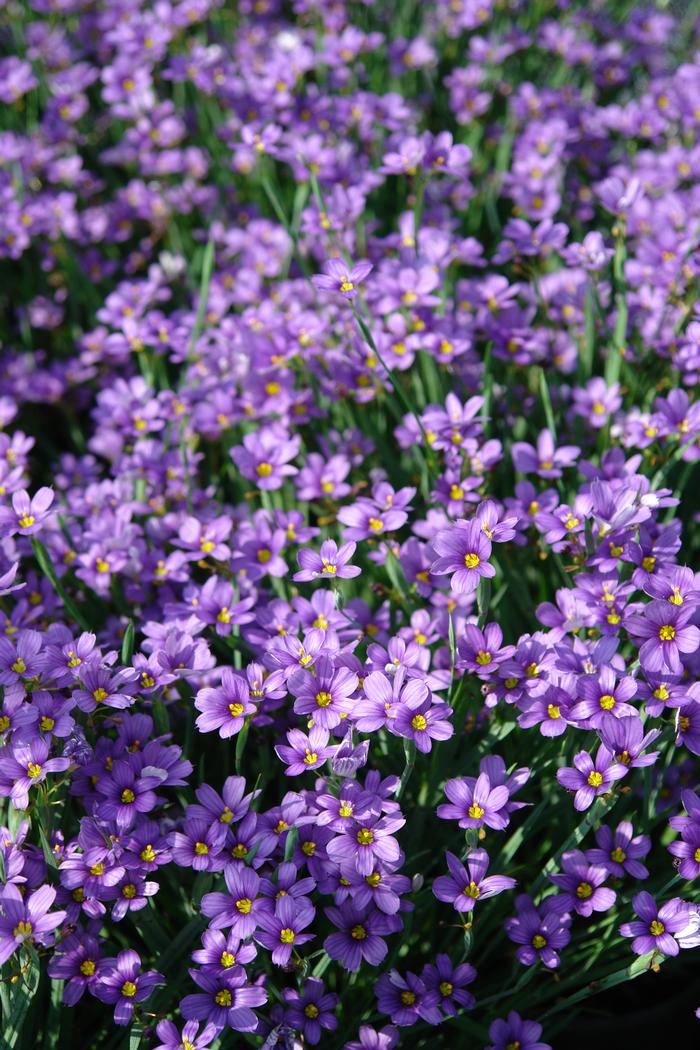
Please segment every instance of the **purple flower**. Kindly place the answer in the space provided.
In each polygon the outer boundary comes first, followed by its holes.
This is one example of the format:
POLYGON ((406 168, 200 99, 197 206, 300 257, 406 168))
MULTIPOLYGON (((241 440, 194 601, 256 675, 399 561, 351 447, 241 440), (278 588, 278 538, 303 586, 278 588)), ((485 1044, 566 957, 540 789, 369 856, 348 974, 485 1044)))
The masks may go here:
POLYGON ((439 1004, 445 1016, 456 1016, 458 1010, 472 1008, 475 1003, 475 998, 471 993, 465 990, 465 986, 471 983, 476 979, 477 973, 474 967, 467 963, 461 963, 454 967, 448 956, 443 953, 438 953, 435 964, 426 964, 423 969, 421 977, 428 991, 437 991, 440 996, 439 1004))
POLYGON ((390 727, 392 732, 399 736, 412 740, 418 750, 422 753, 430 753, 432 746, 432 740, 447 740, 453 735, 454 729, 448 719, 453 710, 444 704, 433 704, 430 696, 421 701, 414 695, 410 700, 404 699, 398 706, 395 717, 390 727))
POLYGON ((156 1025, 156 1033, 160 1043, 152 1050, 182 1050, 183 1046, 187 1050, 206 1050, 219 1032, 218 1027, 212 1023, 206 1024, 199 1033, 199 1021, 187 1021, 180 1033, 173 1021, 163 1020, 156 1025))
POLYGON ((398 1029, 392 1026, 386 1026, 378 1032, 369 1025, 361 1025, 358 1033, 359 1039, 348 1042, 344 1044, 343 1050, 394 1050, 398 1043, 399 1035, 398 1029))
POLYGON ((290 439, 285 431, 270 427, 244 435, 242 446, 235 446, 230 453, 234 464, 244 477, 255 482, 259 489, 269 491, 281 488, 286 477, 296 474, 298 469, 288 463, 298 454, 300 441, 298 435, 290 439))
POLYGON ((540 1041, 542 1026, 535 1021, 525 1020, 515 1011, 510 1011, 506 1019, 497 1019, 489 1027, 489 1037, 493 1041, 485 1050, 540 1050, 552 1050, 550 1045, 540 1041))
POLYGON ((332 860, 341 865, 352 864, 361 875, 369 876, 379 864, 394 866, 401 854, 398 842, 392 834, 403 826, 406 821, 401 817, 389 816, 377 817, 371 816, 366 819, 354 821, 350 829, 329 842, 327 849, 332 860))
POLYGON ((484 899, 513 888, 516 884, 516 880, 510 877, 496 875, 485 877, 490 858, 484 849, 476 849, 469 853, 466 860, 466 868, 455 855, 448 851, 446 857, 450 875, 437 877, 433 884, 433 893, 438 899, 452 904, 457 912, 469 912, 474 908, 476 901, 484 899))
POLYGON ((646 606, 643 613, 629 616, 625 622, 626 629, 634 637, 643 639, 639 653, 639 658, 644 670, 652 674, 663 672, 678 675, 682 670, 681 654, 689 654, 697 651, 700 646, 700 630, 689 622, 695 610, 690 604, 679 606, 661 600, 653 601, 646 606))
POLYGON ((255 1031, 258 1026, 258 1019, 252 1008, 264 1004, 267 1000, 267 991, 259 985, 246 985, 246 974, 242 968, 236 968, 224 977, 219 977, 207 971, 191 969, 190 974, 199 987, 205 991, 186 996, 180 1004, 181 1014, 189 1021, 195 1020, 212 1022, 219 1032, 227 1025, 237 1031, 255 1031))
POLYGON ((366 278, 373 268, 371 263, 364 261, 354 264, 345 262, 339 259, 328 259, 324 265, 322 274, 314 275, 312 279, 313 284, 321 290, 339 293, 346 299, 354 299, 357 295, 356 286, 366 278))
POLYGON ((622 778, 627 772, 626 766, 614 760, 611 752, 601 743, 594 761, 589 752, 581 751, 574 758, 574 768, 570 767, 561 768, 557 772, 557 781, 567 789, 575 792, 574 806, 577 811, 583 811, 589 808, 595 797, 608 791, 616 781, 622 778))
POLYGON ((320 726, 313 726, 307 735, 298 729, 292 729, 287 732, 288 745, 275 745, 275 751, 278 756, 286 765, 285 774, 289 776, 296 776, 313 769, 317 769, 324 764, 326 760, 334 754, 335 746, 328 746, 329 736, 328 730, 320 726))
POLYGON ((0 965, 6 962, 19 946, 26 942, 31 943, 48 944, 51 939, 47 936, 62 923, 66 915, 66 911, 49 912, 56 896, 56 890, 47 884, 43 885, 25 899, 15 883, 7 883, 0 893, 0 965))
POLYGON ((116 820, 117 827, 121 833, 128 830, 135 824, 138 815, 151 812, 160 800, 153 790, 161 784, 167 775, 164 770, 150 767, 140 775, 132 763, 126 760, 120 759, 113 763, 111 772, 99 780, 96 786, 99 793, 105 798, 99 801, 97 812, 103 819, 116 820))
POLYGON ((293 575, 294 582, 299 582, 320 579, 327 581, 357 577, 361 572, 360 567, 349 564, 357 545, 353 542, 343 543, 339 548, 333 540, 326 540, 321 546, 319 554, 308 548, 304 548, 298 551, 297 558, 301 570, 293 575))
POLYGON ((325 656, 320 656, 315 665, 314 674, 304 671, 297 672, 289 679, 289 689, 296 698, 294 709, 297 713, 312 716, 313 724, 328 730, 334 729, 351 711, 350 698, 358 687, 358 676, 346 667, 335 668, 332 658, 325 656))
POLYGON ((61 942, 60 948, 49 961, 48 972, 53 979, 65 981, 63 1001, 66 1005, 73 1006, 78 1002, 87 988, 93 994, 102 974, 104 965, 100 955, 99 943, 96 937, 76 932, 61 942))
POLYGON ((328 908, 325 913, 340 932, 330 934, 324 942, 324 948, 331 958, 339 961, 342 967, 350 972, 356 972, 364 959, 370 966, 378 966, 386 956, 388 949, 383 937, 401 929, 402 923, 394 917, 385 914, 373 907, 359 908, 350 902, 338 908, 328 908))
POLYGON ((501 784, 492 788, 489 773, 481 772, 478 778, 458 778, 446 781, 444 789, 445 793, 450 802, 437 806, 437 815, 442 819, 454 819, 459 821, 459 827, 466 829, 476 829, 485 826, 501 831, 508 825, 508 817, 505 809, 509 796, 508 786, 501 784))
POLYGON ((683 932, 689 924, 688 905, 677 897, 668 901, 659 908, 651 894, 643 890, 633 897, 632 904, 639 920, 622 924, 619 929, 621 934, 626 937, 633 937, 632 950, 639 956, 651 951, 658 951, 666 956, 676 956, 679 952, 679 945, 674 935, 683 932))
POLYGON ((535 473, 544 478, 557 478, 562 476, 562 469, 574 464, 580 452, 579 448, 575 446, 564 446, 556 448, 550 431, 546 429, 539 434, 536 450, 531 444, 523 442, 515 442, 512 447, 512 455, 514 464, 517 470, 524 473, 535 473))
POLYGON ((12 508, 5 506, 0 506, 0 536, 10 536, 18 534, 24 536, 32 535, 40 531, 49 515, 54 498, 54 493, 51 488, 43 487, 38 490, 34 497, 30 498, 26 490, 20 490, 12 494, 12 508))
POLYGON ((515 955, 523 965, 530 966, 540 960, 548 969, 555 969, 560 965, 559 951, 570 942, 571 916, 567 913, 561 914, 549 907, 549 899, 542 905, 542 915, 530 896, 525 894, 517 897, 515 902, 517 915, 505 921, 504 927, 509 938, 519 946, 515 955))
POLYGON ((210 927, 217 930, 229 927, 238 938, 244 939, 252 935, 256 928, 261 915, 272 910, 269 900, 259 896, 260 878, 251 868, 239 862, 226 865, 224 872, 224 876, 228 893, 216 892, 205 894, 202 899, 202 913, 210 919, 210 927))
POLYGON ((257 711, 255 705, 251 702, 249 688, 245 679, 228 667, 223 667, 221 685, 217 687, 206 687, 198 691, 194 705, 201 713, 196 720, 196 725, 201 732, 210 732, 217 729, 221 738, 226 739, 240 732, 244 725, 246 718, 257 711))
POLYGON ((573 911, 584 917, 589 917, 593 911, 606 911, 614 905, 616 898, 616 892, 603 886, 608 874, 605 867, 590 864, 583 852, 576 850, 564 853, 561 863, 564 872, 547 876, 562 892, 550 900, 550 908, 560 914, 573 911))
POLYGON ((101 1001, 115 1006, 114 1015, 115 1024, 122 1026, 130 1023, 134 1010, 134 1005, 147 999, 156 985, 164 983, 163 975, 153 970, 140 974, 141 962, 139 955, 133 949, 125 949, 114 959, 104 960, 104 970, 95 989, 95 994, 101 1001))
POLYGON ((16 809, 27 809, 29 802, 29 789, 44 781, 48 773, 66 770, 70 764, 67 758, 49 758, 50 742, 39 737, 26 744, 18 743, 5 748, 0 755, 0 787, 4 795, 9 796, 16 809))
POLYGON ((450 581, 451 588, 457 593, 469 593, 476 590, 482 577, 491 578, 495 575, 495 568, 487 561, 491 554, 492 546, 480 522, 475 519, 438 532, 433 541, 433 546, 439 557, 432 563, 430 571, 435 575, 453 574, 450 581))
POLYGON ((423 981, 415 975, 409 972, 403 978, 397 971, 393 970, 380 976, 375 986, 378 1010, 389 1015, 393 1023, 403 1027, 413 1025, 419 1018, 430 1024, 439 1024, 442 1018, 439 1008, 441 995, 438 991, 427 989, 423 981))
POLYGON ((638 768, 655 764, 659 751, 644 754, 645 749, 660 736, 661 731, 657 728, 645 734, 641 718, 635 713, 630 717, 617 718, 607 712, 603 717, 599 732, 603 745, 613 754, 615 761, 629 768, 638 768))
POLYGON ((680 815, 670 818, 669 823, 671 827, 680 832, 682 838, 671 843, 668 848, 672 855, 680 859, 678 870, 681 877, 688 880, 697 878, 700 874, 700 801, 694 791, 686 790, 682 793, 682 802, 689 816, 680 815))
POLYGON ((613 832, 607 825, 602 825, 596 832, 595 836, 598 847, 586 851, 586 856, 590 863, 606 868, 611 875, 620 878, 627 874, 636 879, 646 879, 650 873, 639 859, 646 856, 651 848, 651 841, 648 835, 633 836, 633 825, 628 821, 622 821, 613 832))
POLYGON ((270 951, 272 962, 278 966, 287 966, 293 952, 302 944, 312 939, 316 935, 302 932, 313 920, 316 911, 306 897, 296 898, 290 895, 283 895, 277 899, 274 911, 261 911, 258 917, 259 929, 255 934, 256 940, 270 951))
POLYGON ((315 1045, 320 1041, 322 1028, 328 1031, 335 1031, 338 1024, 337 1017, 331 1012, 339 1002, 336 993, 326 992, 323 981, 318 978, 310 977, 304 983, 301 992, 291 988, 284 988, 283 993, 286 1007, 284 1017, 284 1022, 303 1035, 304 1041, 310 1045, 315 1045))
POLYGON ((381 507, 373 500, 365 498, 360 498, 352 505, 341 508, 337 516, 338 521, 345 526, 343 533, 345 538, 350 541, 368 539, 398 530, 407 520, 408 515, 404 510, 381 507))

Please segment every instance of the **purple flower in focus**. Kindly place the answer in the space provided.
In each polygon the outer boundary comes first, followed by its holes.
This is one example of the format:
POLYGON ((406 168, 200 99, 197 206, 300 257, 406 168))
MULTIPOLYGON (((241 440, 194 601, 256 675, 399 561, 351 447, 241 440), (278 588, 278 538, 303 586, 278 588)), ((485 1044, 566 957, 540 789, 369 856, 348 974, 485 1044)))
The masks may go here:
POLYGON ((438 532, 432 544, 438 557, 432 564, 430 570, 434 575, 453 574, 449 583, 456 593, 469 593, 476 590, 482 577, 491 578, 495 575, 495 568, 488 560, 491 554, 492 546, 480 522, 473 520, 438 532))
POLYGON ((354 264, 345 262, 339 259, 329 259, 324 265, 322 274, 312 276, 312 283, 320 290, 339 293, 346 299, 354 299, 357 295, 356 286, 366 278, 373 268, 371 263, 364 261, 354 264))
POLYGON ((516 916, 506 920, 504 927, 509 938, 519 946, 516 952, 516 957, 523 965, 530 966, 540 960, 548 969, 555 969, 560 965, 559 951, 569 943, 571 918, 568 913, 559 913, 548 906, 549 899, 544 902, 541 913, 529 895, 523 894, 516 898, 516 916))
POLYGON ((628 821, 622 821, 613 832, 609 826, 603 825, 596 831, 595 836, 598 848, 588 849, 585 854, 590 863, 606 868, 611 875, 621 878, 626 874, 637 880, 648 878, 649 872, 639 859, 646 856, 652 847, 650 837, 643 834, 633 837, 633 825, 628 821))
POLYGON ((632 904, 638 920, 622 924, 618 930, 624 937, 633 937, 632 950, 639 956, 651 951, 657 951, 666 956, 676 956, 679 952, 679 945, 674 935, 685 931, 689 923, 688 905, 679 898, 674 898, 659 907, 650 893, 642 891, 633 897, 632 904))
POLYGON ((606 911, 614 905, 616 898, 616 892, 602 885, 609 874, 604 867, 590 864, 582 851, 575 850, 563 854, 561 862, 564 873, 548 875, 548 879, 560 889, 560 893, 548 900, 551 910, 561 914, 573 911, 584 917, 589 917, 595 911, 606 911))
POLYGON ((464 866, 457 857, 448 850, 446 857, 450 875, 437 877, 433 884, 433 893, 438 899, 452 904, 457 912, 469 912, 474 908, 476 901, 484 899, 513 888, 516 884, 516 880, 510 877, 497 875, 485 877, 490 857, 484 849, 470 851, 464 866))
POLYGON ((357 545, 349 541, 338 547, 335 541, 329 539, 323 542, 318 553, 309 548, 304 548, 298 551, 297 558, 300 568, 293 576, 294 582, 300 582, 321 579, 328 581, 357 577, 361 572, 360 567, 349 564, 357 545))
POLYGON ((389 1015, 393 1023, 403 1027, 413 1025, 419 1018, 430 1024, 439 1024, 442 1018, 439 1008, 440 992, 433 990, 428 990, 421 979, 409 972, 403 978, 395 969, 380 976, 375 986, 378 1010, 389 1015))
POLYGON ((557 772, 557 781, 568 790, 575 792, 574 806, 577 811, 581 812, 589 808, 595 797, 608 791, 616 781, 624 777, 627 771, 626 766, 614 760, 611 752, 601 744, 594 761, 589 752, 581 751, 574 758, 574 767, 560 768, 557 772))
POLYGON ((339 1002, 336 993, 326 992, 323 981, 318 978, 310 977, 304 982, 301 992, 291 988, 284 988, 283 993, 285 1004, 284 1022, 303 1035, 304 1041, 310 1045, 315 1045, 320 1041, 322 1029, 335 1032, 338 1024, 337 1017, 331 1012, 339 1002))
POLYGON ((104 961, 105 971, 95 989, 95 994, 102 1002, 114 1005, 114 1018, 115 1024, 122 1026, 130 1023, 134 1010, 134 1005, 148 998, 156 985, 166 983, 163 975, 152 970, 141 974, 141 961, 139 956, 133 949, 124 949, 116 958, 104 961))
POLYGON ((48 912, 56 898, 56 890, 46 883, 25 898, 15 883, 7 883, 0 892, 0 965, 6 962, 19 946, 26 942, 31 943, 48 944, 51 939, 47 936, 62 923, 66 915, 65 911, 48 912))
POLYGON ((497 1019, 489 1027, 489 1038, 494 1041, 484 1050, 539 1050, 552 1050, 550 1045, 540 1041, 542 1026, 535 1021, 525 1020, 515 1011, 510 1011, 506 1019, 497 1019))
POLYGON ((54 493, 51 488, 43 487, 30 499, 29 494, 24 490, 15 491, 12 496, 12 508, 5 506, 0 506, 0 536, 11 536, 17 534, 24 536, 32 535, 40 531, 49 515, 54 498, 54 493))
POLYGON ((467 963, 463 963, 453 966, 448 955, 442 953, 438 953, 435 964, 426 964, 421 974, 421 979, 429 991, 437 991, 441 995, 439 1004, 445 1016, 456 1016, 458 1010, 472 1008, 475 1004, 475 998, 471 993, 465 990, 465 986, 473 982, 477 978, 477 973, 474 967, 467 963))

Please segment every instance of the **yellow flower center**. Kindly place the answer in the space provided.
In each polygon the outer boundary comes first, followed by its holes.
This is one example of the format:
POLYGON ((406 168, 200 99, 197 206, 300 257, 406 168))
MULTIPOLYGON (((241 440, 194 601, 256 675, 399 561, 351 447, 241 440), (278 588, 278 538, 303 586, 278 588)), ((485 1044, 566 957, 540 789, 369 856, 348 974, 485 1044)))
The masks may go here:
POLYGON ((248 853, 248 848, 242 843, 237 843, 231 850, 231 856, 235 859, 242 859, 246 857, 248 853))
POLYGON ((550 703, 547 708, 547 711, 549 718, 555 720, 561 718, 560 712, 560 708, 555 705, 550 703))
POLYGON ((136 897, 137 891, 135 884, 126 884, 122 889, 122 895, 127 899, 133 899, 136 897))
POLYGON ((121 988, 121 993, 124 997, 128 998, 132 998, 136 995, 137 988, 136 984, 130 981, 125 981, 121 988))
POLYGON ((667 624, 661 626, 659 630, 659 636, 660 640, 665 641, 670 641, 674 639, 676 634, 675 628, 671 625, 667 624))
POLYGON ((590 786, 595 787, 600 787, 603 782, 603 777, 601 773, 595 770, 590 772, 587 778, 587 782, 590 786))
POLYGON ((342 279, 339 289, 342 292, 348 292, 354 290, 354 284, 350 281, 349 276, 345 275, 342 279))
POLYGON ((105 560, 98 557, 95 563, 95 568, 98 573, 104 574, 109 572, 110 568, 109 563, 105 560))
POLYGON ((130 788, 126 788, 121 792, 120 799, 123 804, 132 804, 135 800, 135 794, 130 788))
POLYGON ((100 703, 107 699, 109 694, 104 688, 99 687, 93 691, 92 695, 96 702, 100 703))
POLYGON ((221 953, 220 961, 220 965, 224 968, 228 968, 232 967, 235 963, 236 959, 235 955, 225 950, 221 953))
POLYGON ((40 721, 40 730, 47 732, 53 729, 55 725, 55 721, 48 716, 44 715, 40 721))
POLYGON ((209 848, 207 844, 199 841, 195 843, 195 848, 194 850, 196 854, 200 856, 209 854, 209 848))
POLYGON ((27 769, 28 774, 31 779, 36 779, 41 775, 42 769, 41 765, 36 763, 29 763, 27 769))
POLYGON ((593 892, 593 888, 589 883, 585 882, 581 882, 576 889, 576 894, 578 898, 583 900, 587 899, 591 896, 593 892))
POLYGON ((11 669, 18 674, 23 674, 26 670, 26 665, 24 661, 21 657, 18 657, 16 661, 11 665, 11 669))
POLYGON ((420 731, 424 731, 427 726, 427 721, 425 717, 421 714, 416 714, 411 721, 411 725, 414 730, 420 731))
POLYGON ((284 944, 290 944, 294 943, 295 938, 295 934, 293 930, 289 928, 283 928, 280 932, 280 941, 284 944))
POLYGON ((529 677, 537 677, 539 670, 538 664, 535 662, 531 662, 526 669, 526 675, 529 677))
POLYGON ((492 655, 489 651, 479 650, 475 658, 477 663, 481 666, 486 666, 492 662, 492 655))
POLYGON ((21 528, 28 528, 32 526, 35 521, 35 517, 30 514, 24 514, 18 519, 18 523, 21 528))
POLYGON ((599 700, 599 704, 602 709, 606 711, 611 711, 614 707, 616 702, 614 697, 610 694, 603 694, 599 700))
POLYGON ((665 932, 665 927, 662 921, 657 920, 653 920, 650 925, 649 929, 651 934, 656 937, 659 936, 665 932))
POLYGON ((471 881, 468 886, 465 887, 463 891, 463 895, 467 896, 475 900, 480 896, 480 889, 474 881, 471 881))
POLYGON ((626 858, 626 854, 620 847, 616 847, 611 853, 610 856, 612 861, 619 864, 623 863, 626 858))
POLYGON ((325 691, 321 691, 316 694, 316 701, 318 706, 322 708, 328 707, 332 701, 332 697, 331 693, 325 691))
POLYGON ((248 898, 240 898, 235 903, 236 908, 240 914, 246 915, 250 913, 252 908, 252 900, 248 898))
POLYGON ((654 569, 657 560, 655 556, 647 556, 642 559, 642 567, 645 571, 650 572, 654 569))
POLYGON ((351 931, 351 937, 356 940, 362 940, 366 939, 367 935, 367 931, 363 926, 358 924, 353 927, 351 931))
POLYGON ((400 997, 401 1001, 404 1006, 410 1006, 414 1004, 416 997, 414 993, 408 990, 405 990, 400 993, 400 997))
POLYGON ((229 707, 229 711, 232 717, 236 718, 242 715, 244 710, 244 706, 240 703, 232 703, 228 705, 229 707))
POLYGON ((305 1016, 310 1019, 316 1019, 319 1014, 319 1009, 314 1003, 310 1003, 305 1006, 304 1011, 305 1016))
POLYGON ((538 933, 534 935, 531 942, 533 947, 537 950, 539 950, 545 947, 547 943, 545 937, 538 933))
POLYGON ((364 846, 372 844, 375 839, 371 830, 366 828, 358 830, 356 838, 359 844, 364 846))
POLYGON ((448 997, 452 994, 453 990, 453 984, 447 981, 442 981, 439 985, 439 991, 443 997, 448 997))
POLYGON ((474 802, 470 806, 468 812, 470 818, 475 819, 481 819, 484 815, 485 811, 480 805, 474 802))
POLYGON ((480 564, 480 560, 479 556, 475 553, 469 553, 464 556, 464 562, 466 567, 470 569, 474 569, 480 564))
POLYGON ((575 517, 569 512, 564 522, 564 526, 566 530, 571 530, 575 528, 580 524, 579 519, 575 517))
POLYGON ((229 989, 220 989, 213 998, 215 1002, 218 1006, 229 1007, 232 1005, 232 995, 229 989))
POLYGON ((375 532, 379 532, 384 528, 384 524, 383 520, 377 518, 371 517, 368 522, 368 525, 371 531, 375 532))
POLYGON ((21 920, 12 932, 15 937, 24 937, 29 936, 32 932, 32 926, 31 922, 21 920))
POLYGON ((89 959, 85 959, 80 965, 79 969, 82 974, 87 977, 91 976, 95 973, 96 965, 94 961, 89 959))
POLYGON ((156 854, 151 844, 147 844, 144 848, 140 853, 140 858, 142 861, 151 863, 155 860, 156 854))
POLYGON ((97 863, 89 868, 90 875, 99 877, 103 875, 104 871, 104 863, 97 863))
POLYGON ((379 884, 381 880, 381 874, 377 871, 376 871, 365 877, 366 883, 372 888, 376 888, 379 884))
POLYGON ((271 560, 272 556, 272 552, 267 548, 263 548, 257 551, 257 557, 259 564, 267 564, 271 560))

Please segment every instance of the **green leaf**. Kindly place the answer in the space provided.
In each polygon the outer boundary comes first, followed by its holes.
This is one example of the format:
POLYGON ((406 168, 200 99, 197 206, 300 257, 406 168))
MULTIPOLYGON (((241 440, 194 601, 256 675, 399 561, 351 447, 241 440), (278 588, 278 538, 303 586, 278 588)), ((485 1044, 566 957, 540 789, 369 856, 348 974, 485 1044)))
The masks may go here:
POLYGON ((84 631, 89 631, 90 627, 80 611, 68 594, 58 576, 48 551, 39 539, 32 537, 31 542, 34 555, 41 570, 48 579, 56 592, 62 600, 67 612, 81 626, 84 631))
POLYGON ((135 633, 133 620, 129 619, 124 633, 121 650, 121 663, 126 666, 130 665, 132 660, 134 649, 134 643, 135 633))
POLYGON ((24 1023, 32 1001, 38 989, 40 978, 40 969, 36 953, 31 949, 32 960, 28 968, 11 988, 11 1003, 8 1015, 3 1018, 2 1041, 3 1050, 14 1050, 22 1034, 24 1023))

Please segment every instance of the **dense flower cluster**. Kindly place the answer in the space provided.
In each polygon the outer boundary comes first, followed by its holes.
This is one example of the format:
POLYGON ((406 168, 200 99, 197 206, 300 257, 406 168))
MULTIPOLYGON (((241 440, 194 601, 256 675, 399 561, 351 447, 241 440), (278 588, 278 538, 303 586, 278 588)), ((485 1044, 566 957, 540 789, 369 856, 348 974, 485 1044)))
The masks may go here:
POLYGON ((700 58, 691 52, 692 16, 637 8, 617 19, 614 5, 440 0, 419 5, 267 0, 33 0, 3 8, 13 49, 1 58, 0 367, 0 791, 5 802, 0 841, 0 1001, 8 1038, 60 1031, 62 1007, 74 1007, 96 1050, 116 1045, 113 1026, 131 1026, 131 1045, 170 1050, 218 1048, 233 1032, 248 1045, 387 1050, 399 1045, 449 1047, 466 1038, 489 1050, 548 1050, 572 1004, 700 944, 700 577, 689 564, 698 553, 698 515, 690 499, 700 452, 700 192, 700 58), (28 1004, 47 983, 48 1019, 28 1004))

